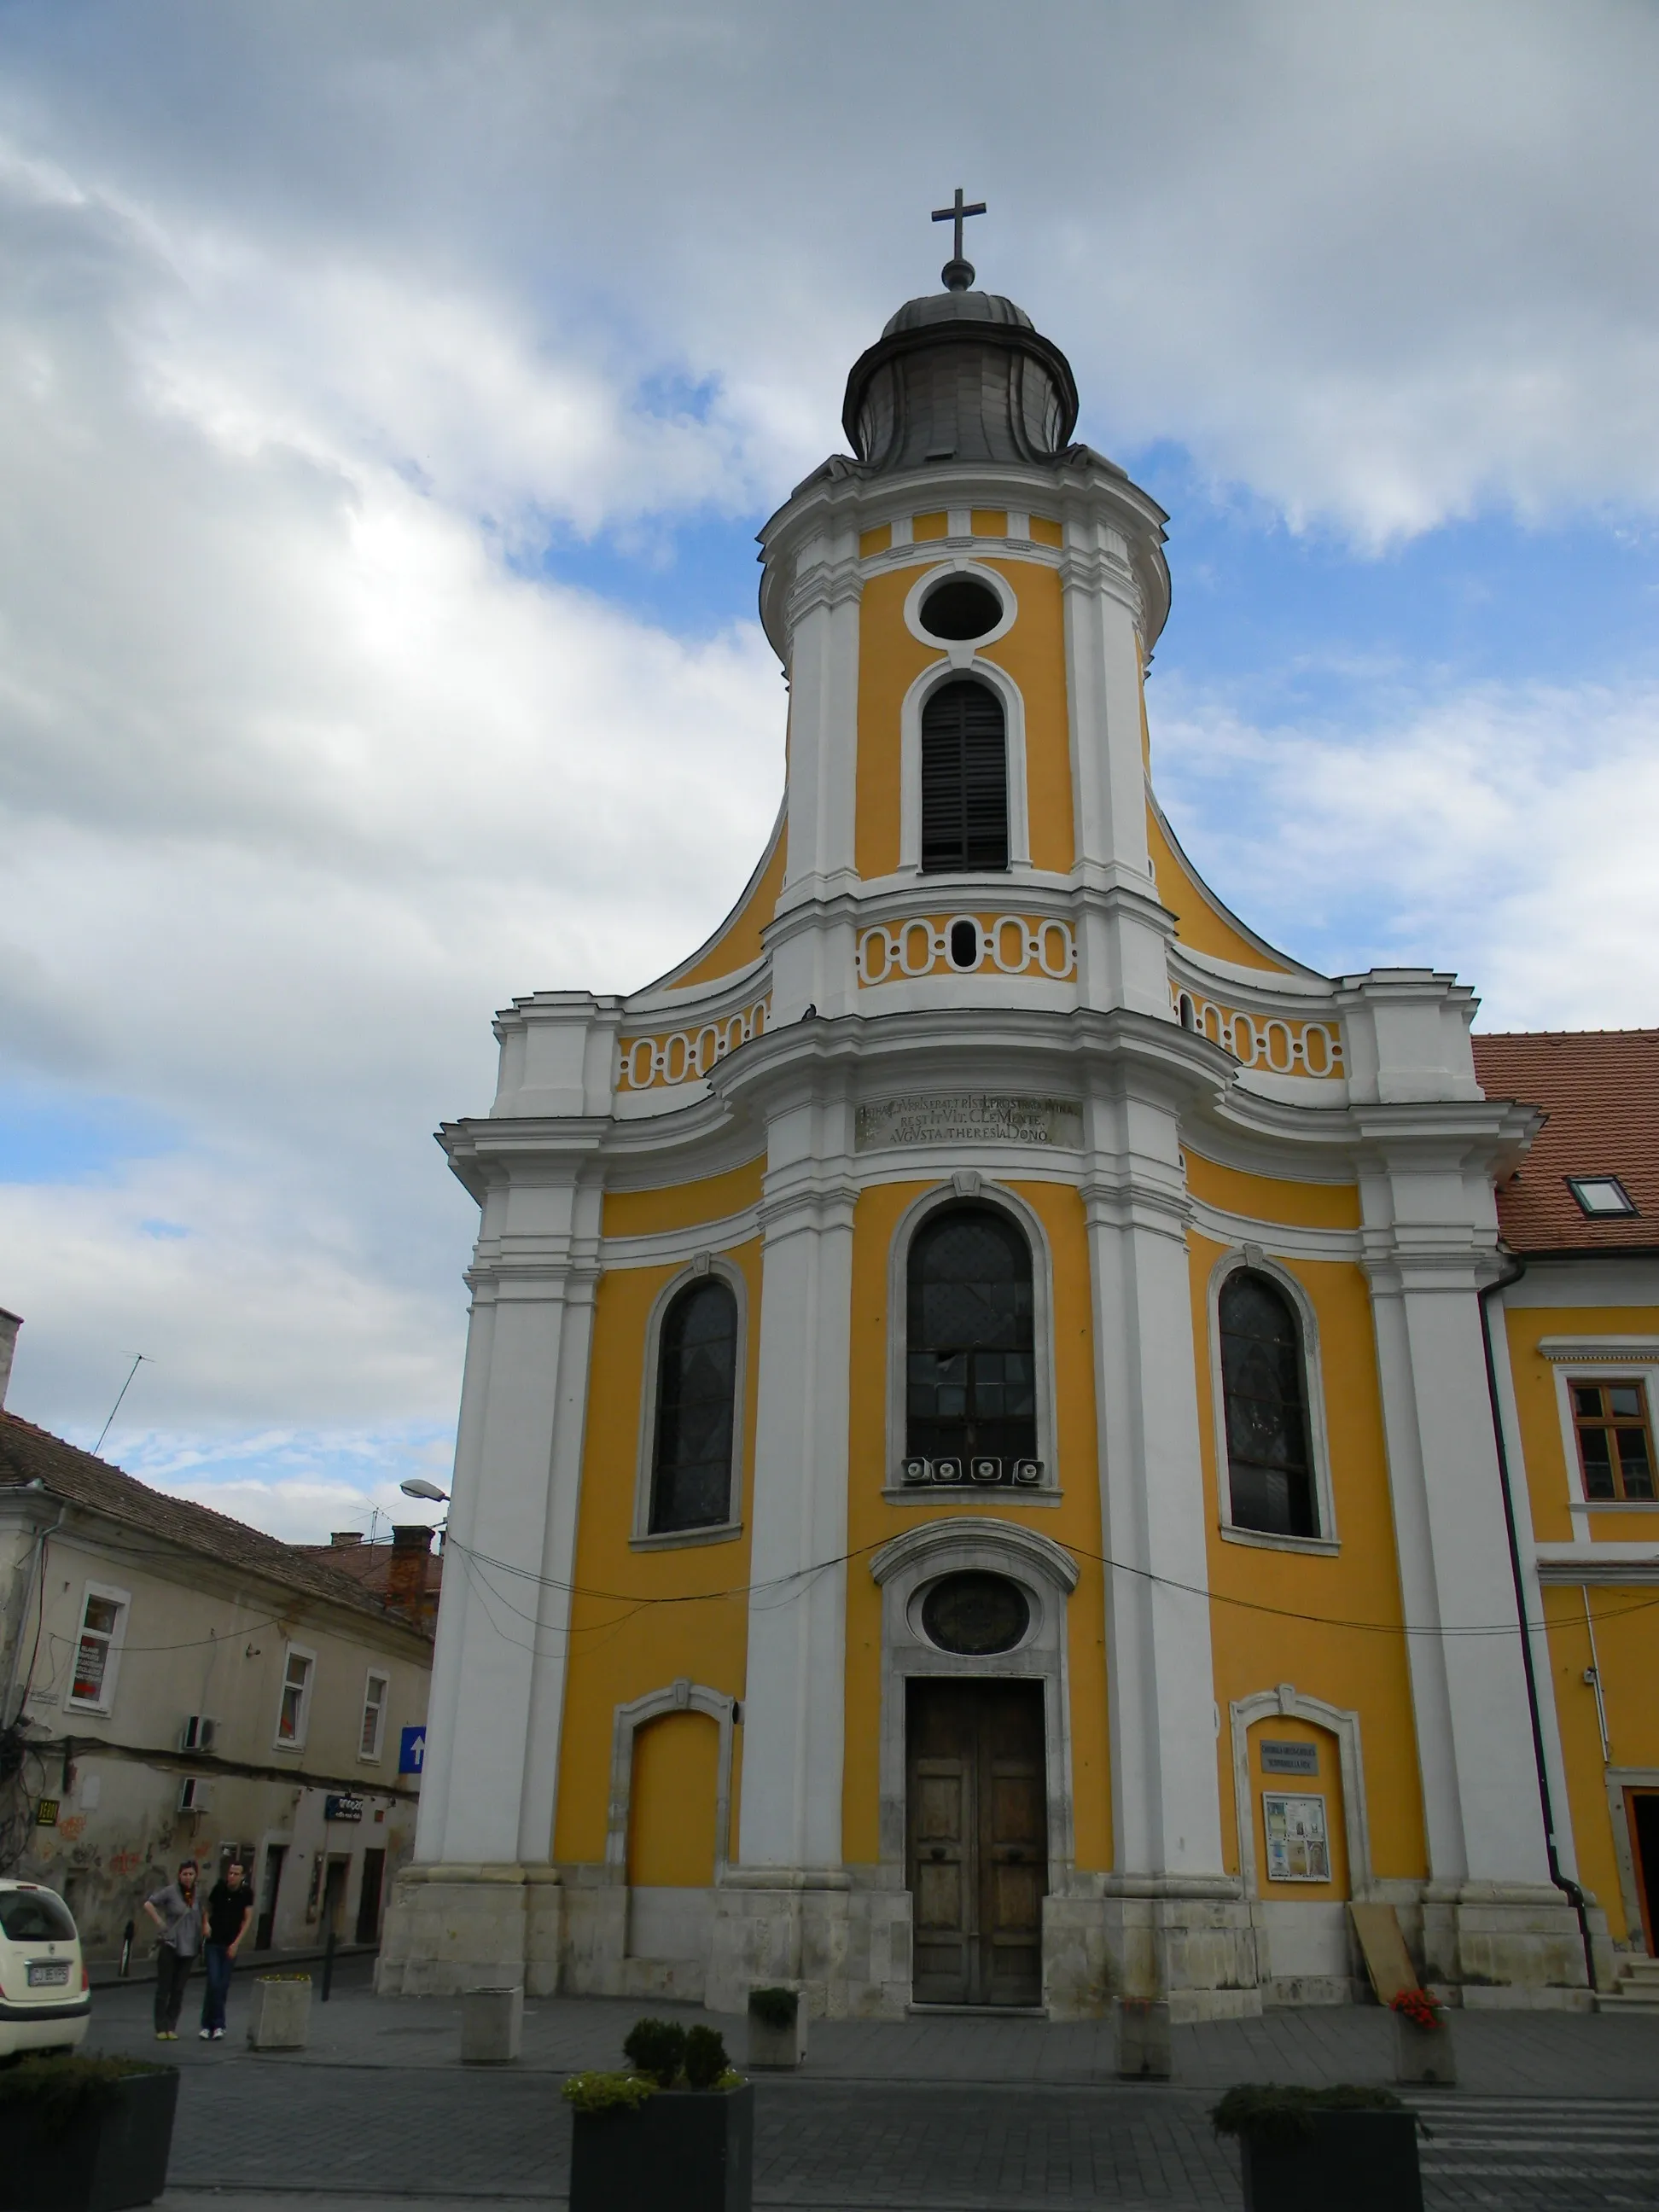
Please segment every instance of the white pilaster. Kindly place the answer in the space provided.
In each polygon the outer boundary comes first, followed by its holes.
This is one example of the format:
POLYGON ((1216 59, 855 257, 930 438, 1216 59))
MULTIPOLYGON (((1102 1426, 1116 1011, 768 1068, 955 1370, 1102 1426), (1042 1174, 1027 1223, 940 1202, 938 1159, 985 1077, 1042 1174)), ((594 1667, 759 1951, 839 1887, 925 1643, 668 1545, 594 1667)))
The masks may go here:
POLYGON ((1084 1191, 1093 1277, 1103 1549, 1116 1566, 1107 1572, 1107 1671, 1110 1712, 1115 1874, 1120 1876, 1218 1876, 1223 1873, 1203 1485, 1195 1398, 1190 1285, 1185 1241, 1186 1206, 1174 1106, 1135 1091, 1132 1070, 1117 1086, 1089 1102, 1092 1158, 1084 1191))
POLYGON ((854 525, 828 521, 800 547, 788 604, 790 704, 787 798, 788 844, 784 895, 818 895, 850 886, 855 863, 860 577, 854 525))
POLYGON ((817 1164, 846 1156, 851 1109, 840 1100, 798 1103, 772 1121, 762 1215, 764 1245, 739 1859, 744 1871, 824 1869, 842 1862, 847 1503, 854 1188, 840 1170, 817 1164))

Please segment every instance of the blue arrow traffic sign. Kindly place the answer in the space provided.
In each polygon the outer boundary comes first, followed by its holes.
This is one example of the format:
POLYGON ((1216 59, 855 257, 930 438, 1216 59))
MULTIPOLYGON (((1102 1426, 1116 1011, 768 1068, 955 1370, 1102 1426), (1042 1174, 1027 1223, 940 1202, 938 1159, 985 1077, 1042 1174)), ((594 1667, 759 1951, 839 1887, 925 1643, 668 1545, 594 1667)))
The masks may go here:
POLYGON ((423 1770, 426 1735, 425 1724, 403 1728, 401 1734, 400 1751, 398 1771, 400 1775, 410 1773, 419 1775, 423 1770))

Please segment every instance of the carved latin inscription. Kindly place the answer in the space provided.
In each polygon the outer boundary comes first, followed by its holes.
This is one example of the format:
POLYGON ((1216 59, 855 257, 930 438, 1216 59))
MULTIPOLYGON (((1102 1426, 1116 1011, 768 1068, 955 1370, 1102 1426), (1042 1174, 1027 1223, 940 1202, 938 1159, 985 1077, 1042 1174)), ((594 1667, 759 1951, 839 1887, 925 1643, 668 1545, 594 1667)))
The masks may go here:
POLYGON ((855 1146, 860 1152, 921 1145, 977 1143, 1076 1147, 1082 1144, 1082 1113, 1077 1103, 1062 1099, 988 1093, 944 1094, 908 1094, 860 1106, 857 1115, 855 1146))

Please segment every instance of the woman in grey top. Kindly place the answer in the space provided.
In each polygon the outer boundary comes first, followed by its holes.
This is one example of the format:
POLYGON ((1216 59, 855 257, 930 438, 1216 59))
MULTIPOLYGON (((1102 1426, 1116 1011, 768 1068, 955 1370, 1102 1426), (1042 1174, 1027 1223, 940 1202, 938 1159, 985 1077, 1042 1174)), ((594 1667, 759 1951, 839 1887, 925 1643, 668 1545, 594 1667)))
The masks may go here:
POLYGON ((143 1909, 161 1932, 157 1951, 157 1975, 154 2013, 156 2039, 175 2040, 185 1984, 202 1947, 202 1909, 197 1897, 198 1869, 194 1860, 180 1863, 175 1882, 159 1889, 145 1900, 143 1909))

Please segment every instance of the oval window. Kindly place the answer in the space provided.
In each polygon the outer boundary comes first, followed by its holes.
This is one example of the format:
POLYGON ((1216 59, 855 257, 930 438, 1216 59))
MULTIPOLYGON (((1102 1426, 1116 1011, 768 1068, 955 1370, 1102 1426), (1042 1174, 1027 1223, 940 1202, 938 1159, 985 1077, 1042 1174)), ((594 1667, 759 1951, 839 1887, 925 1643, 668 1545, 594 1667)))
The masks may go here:
POLYGON ((962 1656, 988 1656, 1007 1651, 1018 1644, 1030 1623, 1030 1604, 1023 1590, 1008 1578, 984 1571, 965 1571, 945 1577, 933 1586, 923 1601, 921 1624, 929 1640, 940 1650, 962 1656))
POLYGON ((942 580, 927 593, 921 608, 921 626, 932 635, 946 641, 963 642, 982 637, 1001 622, 1004 606, 997 592, 982 581, 971 576, 957 574, 942 580))

